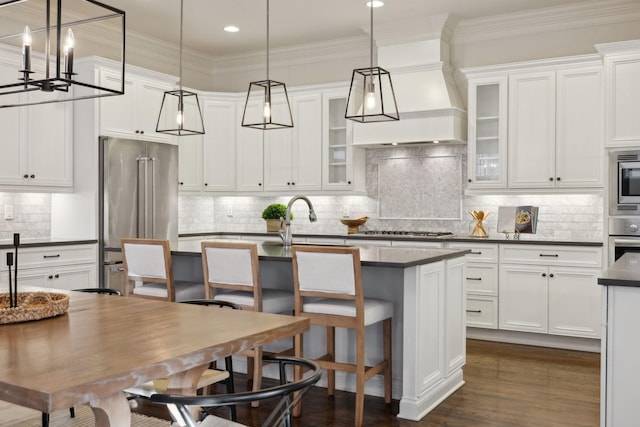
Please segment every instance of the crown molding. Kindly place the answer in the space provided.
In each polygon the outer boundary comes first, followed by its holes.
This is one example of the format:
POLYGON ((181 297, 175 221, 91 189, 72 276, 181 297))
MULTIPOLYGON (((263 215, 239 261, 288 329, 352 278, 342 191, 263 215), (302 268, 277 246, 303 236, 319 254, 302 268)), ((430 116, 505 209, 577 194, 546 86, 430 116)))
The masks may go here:
POLYGON ((458 44, 499 39, 571 29, 584 28, 600 25, 611 24, 640 20, 640 3, 636 0, 593 0, 588 2, 564 6, 552 7, 525 12, 499 15, 490 17, 465 20, 459 22, 453 37, 453 43, 458 44))

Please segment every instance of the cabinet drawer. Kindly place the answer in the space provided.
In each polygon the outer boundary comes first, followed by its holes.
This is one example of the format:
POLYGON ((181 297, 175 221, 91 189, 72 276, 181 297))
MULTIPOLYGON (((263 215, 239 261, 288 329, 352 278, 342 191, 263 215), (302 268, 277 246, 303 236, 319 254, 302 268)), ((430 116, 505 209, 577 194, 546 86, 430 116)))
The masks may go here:
POLYGON ((500 263, 534 264, 594 267, 600 268, 602 260, 602 248, 595 247, 562 246, 524 245, 500 245, 500 263))
MULTIPOLYGON (((30 268, 48 267, 62 265, 90 263, 95 263, 97 259, 96 245, 70 245, 68 246, 50 246, 38 247, 20 248, 18 253, 19 257, 19 266, 20 270, 30 268)), ((5 249, 0 252, 0 260, 3 270, 7 270, 6 261, 6 253, 14 250, 5 249)))
POLYGON ((488 295, 497 296, 498 292, 498 270, 497 265, 484 264, 478 263, 468 263, 465 267, 464 274, 467 294, 488 295))
POLYGON ((414 241, 407 241, 405 240, 401 241, 391 240, 391 245, 395 247, 408 247, 421 248, 425 248, 442 249, 442 242, 414 241))
POLYGON ((498 314, 496 297, 468 296, 466 302, 467 302, 466 315, 466 326, 493 329, 497 329, 498 322, 497 321, 498 314))
POLYGON ((466 255, 467 262, 485 262, 498 263, 498 244, 482 244, 449 242, 447 244, 447 248, 458 249, 467 249, 471 250, 471 253, 466 255))

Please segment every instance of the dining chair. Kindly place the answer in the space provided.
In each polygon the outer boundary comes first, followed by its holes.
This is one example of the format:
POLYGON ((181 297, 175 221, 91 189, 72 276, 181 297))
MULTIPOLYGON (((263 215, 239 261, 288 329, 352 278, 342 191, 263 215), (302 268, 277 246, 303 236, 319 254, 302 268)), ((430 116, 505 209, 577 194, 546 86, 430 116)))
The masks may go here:
MULTIPOLYGON (((295 315, 309 318, 311 325, 326 326, 326 355, 313 359, 322 368, 327 370, 327 388, 329 396, 335 393, 335 370, 355 373, 356 390, 355 425, 359 427, 363 425, 364 395, 365 382, 375 375, 381 373, 384 377, 384 398, 386 403, 391 403, 391 332, 393 305, 387 301, 363 297, 362 276, 359 247, 298 246, 294 245, 292 249, 292 256, 295 300, 295 315), (383 337, 383 360, 371 367, 365 365, 365 327, 382 321, 383 337), (355 329, 355 363, 337 361, 335 355, 335 327, 355 329)), ((294 337, 295 357, 303 357, 303 333, 294 337)), ((299 405, 295 408, 295 414, 299 415, 301 409, 299 405)))
MULTIPOLYGON (((220 241, 202 241, 201 246, 206 298, 238 304, 245 310, 274 313, 293 313, 294 307, 293 293, 285 290, 262 288, 260 280, 258 252, 256 243, 220 241)), ((253 383, 253 390, 259 390, 261 386, 263 359, 263 350, 261 346, 242 353, 248 357, 247 372, 253 383)))
POLYGON ((173 277, 170 244, 168 240, 152 239, 125 238, 121 240, 125 283, 125 297, 137 297, 168 301, 179 301, 204 298, 204 288, 203 284, 192 282, 175 281, 173 277))
MULTIPOLYGON (((109 288, 82 288, 78 289, 73 289, 73 291, 80 292, 89 293, 93 293, 109 295, 113 295, 120 296, 121 294, 118 290, 109 288)), ((50 414, 42 412, 42 427, 48 427, 50 422, 50 414)), ((70 406, 69 410, 70 414, 70 418, 75 418, 75 408, 70 406)))
POLYGON ((264 356, 264 362, 279 364, 279 385, 268 388, 246 392, 200 396, 194 396, 155 394, 151 396, 151 401, 155 403, 166 404, 173 418, 180 426, 195 427, 238 427, 243 425, 230 422, 208 413, 201 422, 196 422, 188 406, 196 406, 207 408, 232 405, 270 399, 278 399, 273 409, 260 426, 265 427, 291 427, 291 408, 298 403, 309 388, 318 382, 322 373, 318 364, 301 358, 276 356, 264 356), (290 365, 308 371, 307 376, 287 383, 287 369, 290 365))
MULTIPOLYGON (((231 394, 235 392, 232 356, 227 356, 225 359, 225 370, 219 370, 212 364, 201 376, 198 381, 197 390, 203 389, 215 383, 225 381, 227 393, 231 394)), ((125 390, 128 394, 145 398, 149 398, 156 393, 166 393, 168 386, 168 378, 160 378, 125 390)), ((181 301, 181 303, 211 307, 224 308, 240 310, 242 308, 236 304, 225 301, 221 301, 202 299, 181 301)), ((234 422, 237 418, 235 405, 230 405, 230 418, 234 422)))

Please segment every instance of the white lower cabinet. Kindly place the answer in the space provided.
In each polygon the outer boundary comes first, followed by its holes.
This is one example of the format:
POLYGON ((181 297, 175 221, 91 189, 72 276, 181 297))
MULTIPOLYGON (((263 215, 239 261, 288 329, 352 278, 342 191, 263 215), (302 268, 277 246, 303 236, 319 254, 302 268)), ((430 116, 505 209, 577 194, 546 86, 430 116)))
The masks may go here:
POLYGON ((599 274, 602 254, 600 247, 539 246, 535 245, 500 245, 499 302, 499 329, 579 337, 600 338, 600 290, 596 280, 599 274))
POLYGON ((464 269, 464 278, 466 290, 466 326, 471 327, 494 329, 498 329, 498 244, 480 244, 461 242, 448 242, 446 247, 452 249, 467 249, 471 251, 466 257, 466 263, 464 269))
MULTIPOLYGON (((68 290, 98 286, 97 267, 97 244, 82 244, 78 245, 47 246, 19 248, 18 283, 19 287, 30 286, 35 286, 68 290)), ((6 264, 6 253, 14 249, 5 249, 0 251, 0 259, 2 260, 0 281, 7 284, 8 278, 8 270, 6 264)))

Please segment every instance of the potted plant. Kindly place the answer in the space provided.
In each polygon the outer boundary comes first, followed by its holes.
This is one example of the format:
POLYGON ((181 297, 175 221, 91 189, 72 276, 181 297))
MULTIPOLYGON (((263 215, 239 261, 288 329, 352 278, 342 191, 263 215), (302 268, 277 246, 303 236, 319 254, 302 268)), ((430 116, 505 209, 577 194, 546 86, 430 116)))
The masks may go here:
MULTIPOLYGON (((280 229, 280 217, 285 218, 287 208, 284 204, 280 203, 273 203, 268 206, 263 210, 262 214, 262 218, 266 220, 267 224, 267 232, 278 232, 280 229)), ((293 214, 291 213, 289 218, 293 219, 293 214)))

